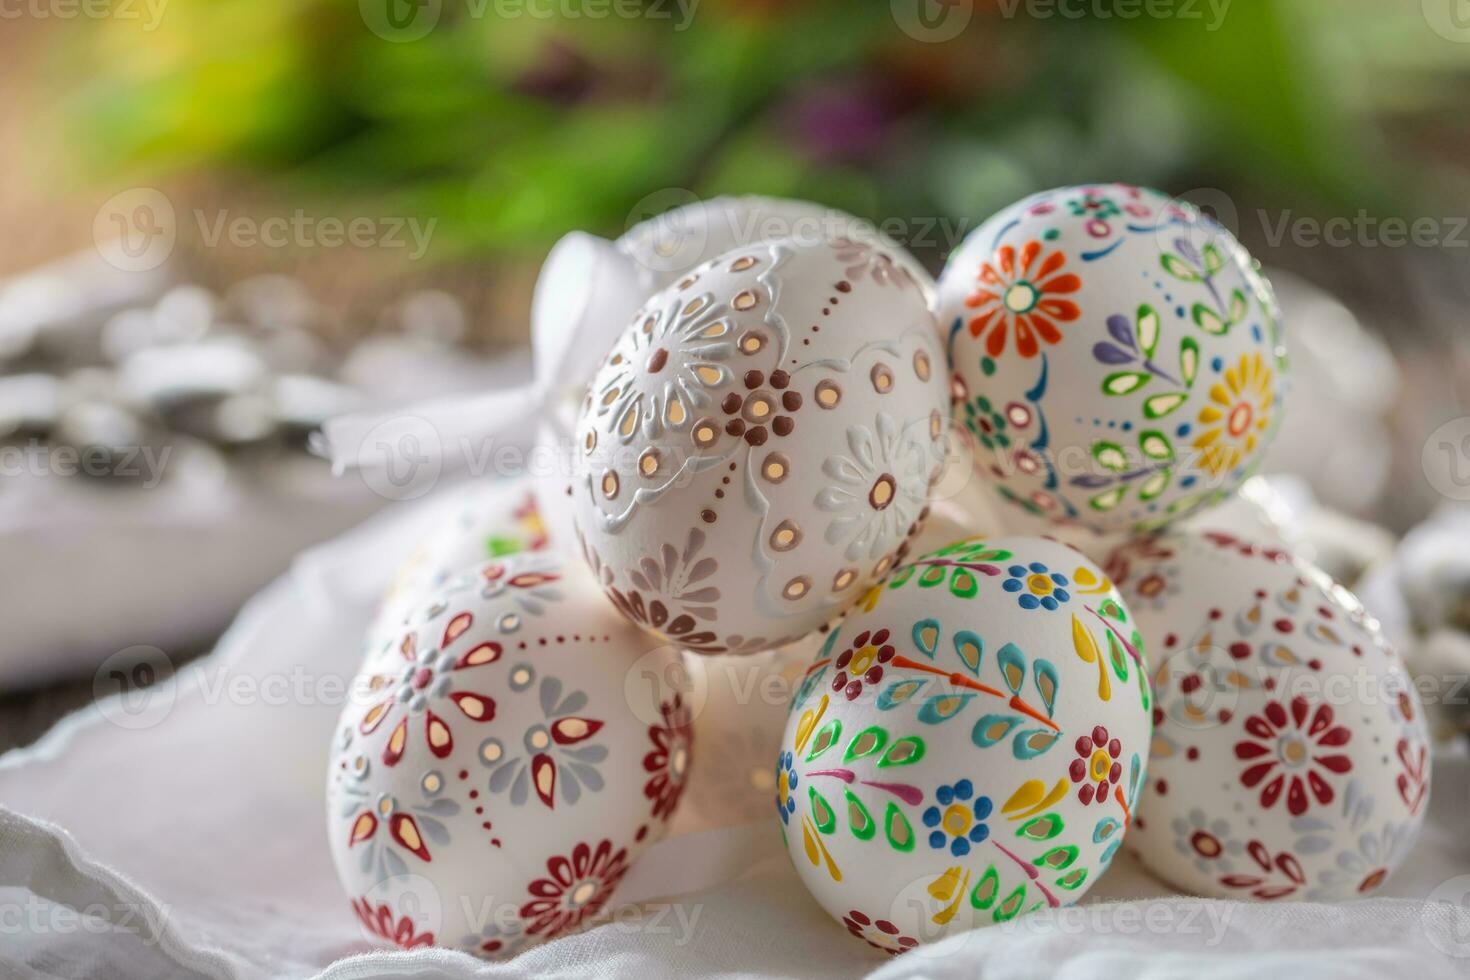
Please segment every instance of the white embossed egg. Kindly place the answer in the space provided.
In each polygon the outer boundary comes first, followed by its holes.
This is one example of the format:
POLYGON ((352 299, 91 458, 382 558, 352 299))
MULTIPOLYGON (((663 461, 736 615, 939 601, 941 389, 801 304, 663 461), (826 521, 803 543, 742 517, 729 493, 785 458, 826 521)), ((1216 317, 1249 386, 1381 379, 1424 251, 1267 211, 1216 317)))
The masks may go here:
POLYGON ((451 581, 389 651, 368 656, 341 720, 329 771, 327 829, 337 872, 366 931, 401 946, 440 945, 499 956, 567 932, 604 908, 638 854, 662 835, 682 793, 689 763, 690 727, 687 706, 659 681, 678 666, 678 653, 655 643, 612 611, 581 562, 531 552, 472 567, 451 581))
POLYGON ((968 539, 919 558, 876 586, 829 637, 793 701, 776 770, 776 807, 793 865, 816 900, 855 935, 889 952, 1079 899, 1105 871, 1124 837, 1148 761, 1151 702, 1136 631, 1110 580, 1081 554, 1057 542, 1026 538, 968 539))
POLYGON ((1357 897, 1374 891, 1406 856, 1424 819, 1429 783, 1429 755, 1422 705, 1403 664, 1356 600, 1324 575, 1274 546, 1258 546, 1222 532, 1171 534, 1126 545, 1109 563, 1149 645, 1157 707, 1150 774, 1130 843, 1146 866, 1183 891, 1221 898, 1332 901, 1357 897))
POLYGON ((547 533, 528 479, 498 483, 478 482, 460 491, 440 523, 434 525, 396 572, 368 634, 363 648, 370 654, 380 652, 400 639, 411 618, 454 576, 473 565, 524 551, 540 551, 548 546, 547 533))
POLYGON ((934 321, 913 278, 882 249, 848 241, 807 244, 784 240, 733 250, 651 299, 632 321, 590 384, 576 434, 578 451, 572 489, 575 520, 589 560, 608 594, 629 619, 697 653, 755 652, 799 638, 833 617, 871 582, 894 566, 919 525, 929 490, 940 471, 948 401, 934 321))
POLYGON ((1192 513, 1237 487, 1257 466, 1280 420, 1286 366, 1275 299, 1252 258, 1230 234, 1196 209, 1149 190, 1119 185, 1058 188, 1026 199, 989 219, 954 252, 939 282, 937 309, 955 376, 955 416, 978 440, 977 467, 1011 503, 1042 516, 1084 524, 1100 534, 1159 527, 1192 513))

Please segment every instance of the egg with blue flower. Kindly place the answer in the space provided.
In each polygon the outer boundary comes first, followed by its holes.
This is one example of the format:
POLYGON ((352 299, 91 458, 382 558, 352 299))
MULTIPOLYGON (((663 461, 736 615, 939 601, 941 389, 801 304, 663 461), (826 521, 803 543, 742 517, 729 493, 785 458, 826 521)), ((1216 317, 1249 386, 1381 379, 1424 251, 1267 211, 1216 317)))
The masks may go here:
POLYGON ((1228 498, 1257 468, 1281 421, 1287 372, 1278 305, 1256 262, 1227 230, 1193 206, 1151 190, 1116 184, 1065 187, 1036 194, 999 212, 974 231, 952 255, 939 281, 936 306, 953 374, 954 419, 974 437, 976 470, 1010 505, 1060 526, 1082 526, 1101 535, 1150 530, 1168 525, 1228 498))
POLYGON ((1103 569, 1064 543, 1036 538, 973 538, 956 542, 902 565, 865 593, 844 619, 832 627, 794 695, 775 767, 776 809, 790 859, 815 900, 854 935, 893 954, 972 928, 1007 921, 1032 910, 1073 904, 1106 872, 1128 830, 1144 780, 1150 746, 1152 700, 1141 637, 1121 596, 1103 569))

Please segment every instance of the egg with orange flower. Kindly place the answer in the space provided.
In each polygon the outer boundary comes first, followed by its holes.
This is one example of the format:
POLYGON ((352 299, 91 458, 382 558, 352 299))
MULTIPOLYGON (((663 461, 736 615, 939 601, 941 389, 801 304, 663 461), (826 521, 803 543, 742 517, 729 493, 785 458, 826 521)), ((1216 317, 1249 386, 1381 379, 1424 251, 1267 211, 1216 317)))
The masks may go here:
POLYGON ((1150 190, 1121 185, 1064 187, 1032 196, 1000 212, 971 234, 951 258, 939 282, 937 308, 954 376, 955 417, 975 438, 977 467, 1003 498, 1035 515, 1108 533, 1160 528, 1227 497, 1257 466, 1279 423, 1287 372, 1277 304, 1256 263, 1230 233, 1194 207, 1150 190))

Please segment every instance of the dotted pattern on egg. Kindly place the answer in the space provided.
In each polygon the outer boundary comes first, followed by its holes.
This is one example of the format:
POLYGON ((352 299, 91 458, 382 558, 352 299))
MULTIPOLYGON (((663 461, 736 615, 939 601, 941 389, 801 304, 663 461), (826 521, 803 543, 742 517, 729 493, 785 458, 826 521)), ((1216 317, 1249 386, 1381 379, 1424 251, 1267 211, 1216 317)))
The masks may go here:
POLYGON ((693 735, 690 708, 667 681, 678 675, 678 652, 650 649, 650 640, 607 607, 588 571, 542 552, 473 566, 451 580, 387 652, 369 653, 340 722, 328 776, 328 833, 336 868, 365 931, 381 940, 406 947, 441 945, 497 957, 568 932, 601 911, 639 854, 663 835, 685 789, 693 735))
POLYGON ((1156 707, 1150 776, 1130 845, 1155 873, 1188 892, 1234 899, 1334 901, 1374 892, 1406 855, 1424 818, 1429 786, 1429 752, 1422 706, 1404 666, 1352 595, 1278 548, 1253 544, 1222 532, 1172 535, 1130 544, 1117 552, 1108 564, 1151 644, 1156 707))
POLYGON ((1048 519, 1077 521, 1100 533, 1158 528, 1229 494, 1254 470, 1279 423, 1287 370, 1275 299, 1251 258, 1228 233, 1192 207, 1140 188, 1107 185, 1058 189, 1027 198, 984 223, 957 251, 940 279, 938 308, 955 377, 955 416, 978 441, 977 467, 1011 503, 1048 519))
POLYGON ((891 569, 921 525, 930 488, 939 471, 947 399, 935 326, 912 275, 879 247, 845 240, 808 245, 781 241, 737 250, 697 269, 640 310, 590 385, 578 428, 578 470, 571 484, 577 523, 588 559, 610 598, 629 619, 697 653, 754 652, 798 638, 840 611, 865 585, 891 569))

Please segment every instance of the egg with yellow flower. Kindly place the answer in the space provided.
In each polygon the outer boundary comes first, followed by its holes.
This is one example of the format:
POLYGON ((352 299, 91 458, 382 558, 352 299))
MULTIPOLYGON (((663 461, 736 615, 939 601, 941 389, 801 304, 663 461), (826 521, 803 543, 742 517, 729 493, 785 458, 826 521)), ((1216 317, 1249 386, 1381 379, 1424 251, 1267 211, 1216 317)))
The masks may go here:
POLYGON ((982 224, 952 256, 939 282, 937 307, 955 377, 955 417, 976 439, 976 467, 1009 502, 1036 515, 1106 533, 1158 529, 1225 498, 1256 469, 1280 421, 1287 369, 1277 304, 1255 261, 1228 231, 1194 207, 1151 190, 1122 185, 1090 185, 1055 189, 1023 200, 982 224))

